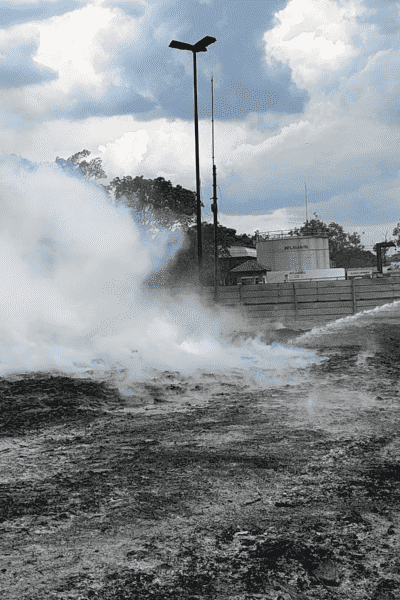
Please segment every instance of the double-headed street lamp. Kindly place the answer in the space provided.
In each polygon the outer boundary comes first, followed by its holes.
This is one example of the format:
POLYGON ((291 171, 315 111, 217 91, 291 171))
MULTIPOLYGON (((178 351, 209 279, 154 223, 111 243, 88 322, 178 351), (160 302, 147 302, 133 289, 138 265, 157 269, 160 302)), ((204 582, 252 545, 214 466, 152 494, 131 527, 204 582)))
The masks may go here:
POLYGON ((181 50, 190 50, 193 54, 194 91, 194 112, 195 134, 195 147, 196 169, 196 185, 197 207, 197 239, 198 261, 199 274, 200 284, 202 281, 202 241, 201 218, 200 178, 199 149, 198 117, 197 96, 197 71, 196 54, 199 52, 206 52, 208 46, 216 42, 216 38, 208 36, 206 36, 193 45, 187 43, 173 40, 168 47, 181 50))

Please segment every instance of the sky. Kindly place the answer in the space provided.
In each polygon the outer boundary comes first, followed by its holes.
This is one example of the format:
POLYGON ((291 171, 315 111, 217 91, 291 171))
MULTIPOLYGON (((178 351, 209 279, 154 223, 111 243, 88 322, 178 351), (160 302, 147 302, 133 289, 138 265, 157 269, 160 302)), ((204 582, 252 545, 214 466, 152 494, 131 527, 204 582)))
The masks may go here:
POLYGON ((35 162, 51 162, 84 149, 101 158, 109 180, 117 176, 161 177, 195 190, 192 54, 168 47, 172 39, 193 43, 208 34, 218 41, 198 56, 198 85, 201 176, 204 220, 212 220, 210 206, 212 172, 211 149, 211 75, 214 79, 215 160, 217 167, 220 222, 241 232, 287 230, 305 221, 305 182, 307 186, 309 216, 316 212, 323 221, 340 223, 347 232, 358 231, 367 248, 389 236, 400 218, 399 193, 400 188, 399 157, 400 4, 389 0, 130 0, 12 0, 1 3, 0 32, 0 130, 3 154, 15 154, 35 162))

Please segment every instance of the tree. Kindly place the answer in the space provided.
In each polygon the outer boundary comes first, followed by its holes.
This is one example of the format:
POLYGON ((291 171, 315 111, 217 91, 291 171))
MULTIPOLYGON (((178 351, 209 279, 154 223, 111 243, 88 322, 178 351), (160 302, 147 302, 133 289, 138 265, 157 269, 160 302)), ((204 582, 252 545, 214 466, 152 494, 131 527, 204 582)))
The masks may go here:
POLYGON ((320 235, 328 237, 329 243, 330 260, 334 262, 337 268, 353 268, 365 266, 372 266, 376 265, 376 256, 368 250, 367 252, 362 244, 360 236, 356 231, 351 234, 345 232, 342 226, 334 222, 327 225, 321 221, 316 213, 314 213, 314 218, 307 222, 306 221, 302 227, 296 228, 289 235, 320 235))
MULTIPOLYGON (((226 227, 222 225, 217 225, 217 241, 219 249, 219 257, 229 257, 229 247, 236 246, 248 247, 255 248, 252 238, 246 234, 238 235, 235 229, 226 227)), ((202 223, 203 257, 211 256, 214 259, 214 226, 210 223, 202 223)))
POLYGON ((127 205, 133 209, 137 221, 142 225, 146 226, 161 227, 172 230, 177 228, 186 231, 194 223, 196 211, 196 193, 179 185, 173 186, 171 181, 166 181, 162 176, 152 180, 137 176, 133 178, 127 175, 121 179, 117 177, 105 188, 116 203, 124 201, 127 205))
POLYGON ((400 245, 400 222, 398 222, 393 231, 393 235, 395 238, 394 242, 396 243, 396 247, 400 245))
MULTIPOLYGON (((165 281, 171 286, 179 284, 192 282, 197 283, 198 279, 197 229, 195 225, 187 229, 184 243, 182 247, 168 266, 163 276, 165 281)), ((213 224, 202 222, 202 248, 204 285, 213 285, 214 277, 214 229, 213 224)), ((219 258, 229 257, 228 247, 237 246, 255 247, 252 239, 246 234, 238 235, 235 229, 218 225, 217 232, 217 238, 219 250, 219 258)))
POLYGON ((101 158, 95 158, 88 162, 84 159, 92 153, 85 149, 76 153, 67 159, 57 157, 55 162, 65 169, 79 170, 84 177, 89 180, 92 179, 96 180, 108 177, 102 168, 102 162, 101 158))

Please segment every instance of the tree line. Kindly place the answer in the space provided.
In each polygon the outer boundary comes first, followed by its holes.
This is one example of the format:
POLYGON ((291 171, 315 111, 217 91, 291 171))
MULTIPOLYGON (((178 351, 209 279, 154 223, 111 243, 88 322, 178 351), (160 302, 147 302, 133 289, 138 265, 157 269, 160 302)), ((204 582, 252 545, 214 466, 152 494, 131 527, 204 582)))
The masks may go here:
MULTIPOLYGON (((197 198, 195 192, 173 184, 162 177, 147 180, 142 176, 125 176, 121 178, 116 177, 107 185, 100 184, 114 204, 122 203, 130 208, 137 223, 154 231, 161 228, 173 231, 178 229, 184 233, 185 239, 183 245, 163 273, 151 276, 151 284, 156 286, 163 283, 168 285, 195 282, 197 281, 197 244, 196 221, 197 198)), ((88 150, 83 150, 65 159, 57 157, 55 162, 65 171, 95 182, 108 177, 102 167, 100 157, 88 161, 87 157, 91 154, 88 150)), ((237 233, 235 229, 218 225, 218 242, 220 258, 229 256, 228 248, 232 246, 255 247, 255 237, 237 233)), ((202 232, 204 283, 212 286, 214 269, 214 231, 211 223, 202 222, 202 232)))
MULTIPOLYGON (((142 176, 125 176, 121 178, 116 177, 107 185, 100 184, 113 202, 117 204, 123 203, 130 208, 138 224, 157 231, 160 227, 171 231, 180 230, 185 234, 184 244, 163 272, 163 281, 168 285, 196 281, 197 274, 196 193, 179 185, 175 185, 161 177, 147 179, 142 176)), ((376 255, 365 248, 358 233, 346 233, 342 226, 334 222, 325 224, 315 212, 313 218, 305 222, 301 227, 293 229, 290 234, 295 236, 320 234, 328 237, 329 242, 330 258, 336 268, 348 268, 376 266, 376 255)), ((66 159, 56 157, 56 163, 63 169, 79 175, 88 180, 96 182, 107 177, 100 158, 86 160, 91 153, 87 150, 83 150, 66 159)), ((218 225, 217 238, 220 258, 229 257, 229 247, 234 246, 256 247, 256 235, 238 234, 235 229, 218 225)), ((212 223, 202 222, 203 261, 205 284, 212 285, 214 269, 214 232, 212 223)), ((400 222, 394 230, 395 241, 400 244, 400 222)))
POLYGON ((330 260, 336 268, 354 268, 361 267, 376 266, 376 255, 370 251, 366 250, 364 245, 362 244, 360 235, 356 232, 350 234, 345 232, 342 226, 334 222, 329 223, 328 225, 321 221, 318 215, 314 213, 313 218, 305 223, 299 228, 294 229, 289 233, 292 235, 323 235, 328 237, 329 243, 329 250, 330 260))

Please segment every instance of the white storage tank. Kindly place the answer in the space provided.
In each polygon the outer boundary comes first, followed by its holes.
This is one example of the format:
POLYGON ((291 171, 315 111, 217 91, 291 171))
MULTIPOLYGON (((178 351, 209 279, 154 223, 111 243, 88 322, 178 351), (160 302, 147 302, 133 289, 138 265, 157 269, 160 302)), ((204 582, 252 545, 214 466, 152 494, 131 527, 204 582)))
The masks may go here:
POLYGON ((294 273, 301 271, 330 268, 329 249, 329 242, 327 237, 321 236, 281 236, 261 239, 256 242, 257 254, 257 262, 268 267, 273 271, 286 271, 294 273))

